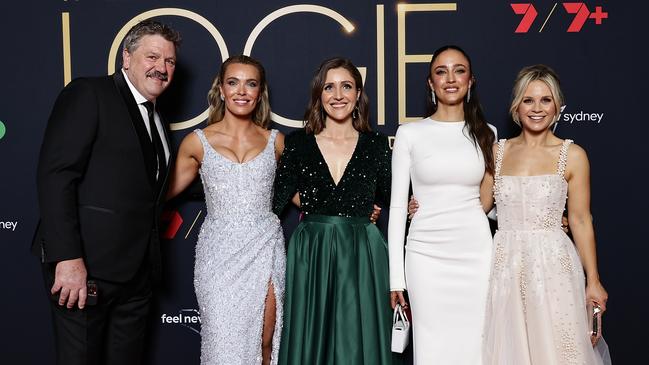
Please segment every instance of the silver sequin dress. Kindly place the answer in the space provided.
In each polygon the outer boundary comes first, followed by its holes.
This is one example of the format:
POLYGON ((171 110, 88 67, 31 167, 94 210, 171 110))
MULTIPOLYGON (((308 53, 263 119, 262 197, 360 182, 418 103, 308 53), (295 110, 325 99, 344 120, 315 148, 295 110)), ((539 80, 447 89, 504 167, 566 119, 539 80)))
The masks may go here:
POLYGON ((236 365, 247 365, 262 364, 262 333, 265 301, 269 285, 272 281, 276 300, 276 317, 271 364, 276 364, 282 326, 285 266, 284 239, 279 219, 271 210, 271 205, 276 164, 274 146, 277 130, 272 130, 266 148, 253 159, 244 163, 236 163, 221 155, 212 148, 202 130, 195 130, 203 146, 204 155, 200 170, 207 207, 207 215, 199 233, 195 256, 194 284, 201 316, 201 364, 236 365))
POLYGON ((565 140, 561 149, 556 174, 529 176, 500 176, 505 140, 501 140, 498 145, 495 174, 495 195, 498 217, 498 230, 494 238, 494 253, 486 316, 484 365, 596 365, 610 362, 603 338, 599 342, 597 351, 591 346, 588 325, 583 268, 573 243, 560 227, 569 185, 564 178, 568 148, 572 140, 565 140))

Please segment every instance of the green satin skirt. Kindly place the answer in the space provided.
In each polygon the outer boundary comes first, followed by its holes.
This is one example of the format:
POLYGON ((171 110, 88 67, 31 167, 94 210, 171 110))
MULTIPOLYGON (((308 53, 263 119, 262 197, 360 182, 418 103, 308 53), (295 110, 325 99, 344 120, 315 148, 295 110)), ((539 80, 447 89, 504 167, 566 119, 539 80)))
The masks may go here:
POLYGON ((286 282, 284 309, 284 322, 279 359, 281 365, 384 365, 393 364, 390 346, 392 312, 389 302, 389 279, 387 245, 382 235, 375 225, 370 223, 368 218, 313 215, 307 215, 297 227, 290 240, 287 253, 286 282))

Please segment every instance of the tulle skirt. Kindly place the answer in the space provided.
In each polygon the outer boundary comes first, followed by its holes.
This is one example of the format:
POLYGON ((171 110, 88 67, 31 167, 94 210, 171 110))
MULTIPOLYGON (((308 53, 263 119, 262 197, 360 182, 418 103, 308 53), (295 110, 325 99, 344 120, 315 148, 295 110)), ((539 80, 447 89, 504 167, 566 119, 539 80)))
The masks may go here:
POLYGON ((484 365, 564 365, 571 364, 598 365, 611 363, 605 341, 601 338, 595 349, 591 344, 585 296, 585 280, 582 266, 573 243, 560 229, 554 230, 510 231, 498 231, 494 239, 494 254, 487 305, 483 352, 484 365))

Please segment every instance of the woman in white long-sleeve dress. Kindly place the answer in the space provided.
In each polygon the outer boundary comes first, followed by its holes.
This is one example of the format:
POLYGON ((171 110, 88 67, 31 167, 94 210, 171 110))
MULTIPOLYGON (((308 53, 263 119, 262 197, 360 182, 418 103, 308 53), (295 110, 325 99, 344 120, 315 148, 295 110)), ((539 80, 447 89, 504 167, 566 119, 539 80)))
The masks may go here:
POLYGON ((481 184, 486 172, 493 172, 494 160, 492 146, 495 140, 494 131, 486 122, 477 99, 475 83, 469 56, 457 46, 446 46, 435 51, 431 60, 428 80, 434 111, 429 118, 399 126, 394 144, 392 164, 392 192, 389 227, 389 248, 391 299, 393 307, 397 302, 406 305, 402 292, 407 289, 413 318, 414 363, 420 365, 434 364, 471 365, 481 364, 482 334, 491 258, 492 238, 488 222, 481 203, 481 184), (410 226, 403 260, 409 186, 412 181, 412 190, 419 202, 419 209, 410 226))

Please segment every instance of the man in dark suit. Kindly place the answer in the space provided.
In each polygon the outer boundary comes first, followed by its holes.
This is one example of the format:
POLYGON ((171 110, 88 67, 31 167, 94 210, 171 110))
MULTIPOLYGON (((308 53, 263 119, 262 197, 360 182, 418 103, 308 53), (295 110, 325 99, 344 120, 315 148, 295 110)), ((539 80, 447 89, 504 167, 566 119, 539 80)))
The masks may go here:
POLYGON ((176 31, 158 21, 146 20, 134 26, 125 37, 123 48, 123 69, 110 76, 76 79, 64 88, 55 103, 46 130, 40 154, 37 176, 40 221, 32 247, 33 252, 41 258, 46 286, 52 295, 51 305, 59 364, 141 364, 152 283, 160 273, 158 220, 166 189, 170 162, 169 141, 165 127, 155 109, 156 98, 167 88, 173 77, 180 37, 176 31))

